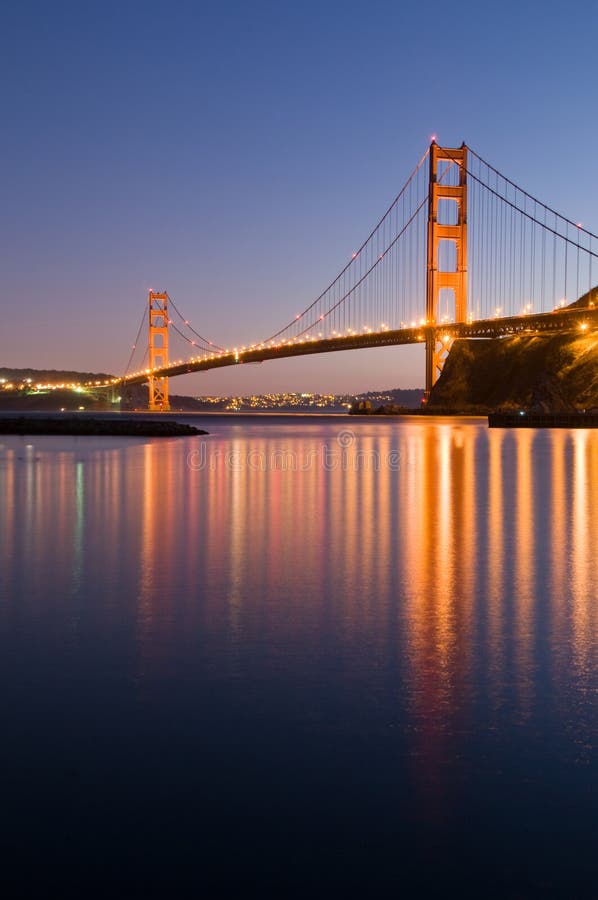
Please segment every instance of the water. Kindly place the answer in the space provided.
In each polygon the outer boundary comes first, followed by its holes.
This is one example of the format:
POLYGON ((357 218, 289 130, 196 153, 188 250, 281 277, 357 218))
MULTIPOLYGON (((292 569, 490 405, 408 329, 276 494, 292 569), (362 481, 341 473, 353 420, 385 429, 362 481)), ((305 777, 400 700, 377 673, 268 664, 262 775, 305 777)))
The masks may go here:
POLYGON ((0 643, 3 866, 33 891, 76 888, 83 897, 100 883, 114 896, 343 896, 443 896, 456 889, 466 897, 596 897, 598 634, 598 432, 488 430, 484 419, 361 419, 326 416, 207 416, 184 419, 208 428, 210 437, 169 440, 4 437, 0 457, 0 643))

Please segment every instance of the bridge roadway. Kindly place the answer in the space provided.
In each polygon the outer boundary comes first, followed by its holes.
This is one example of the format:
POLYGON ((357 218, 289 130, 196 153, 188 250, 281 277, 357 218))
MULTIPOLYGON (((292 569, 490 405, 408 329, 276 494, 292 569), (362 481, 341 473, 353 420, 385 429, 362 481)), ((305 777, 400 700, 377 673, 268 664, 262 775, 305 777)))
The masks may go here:
MULTIPOLYGON (((525 333, 568 332, 576 332, 598 328, 598 306, 586 307, 567 307, 548 313, 529 314, 520 316, 479 320, 463 323, 428 325, 376 332, 352 333, 348 335, 320 339, 306 338, 284 343, 255 345, 249 348, 199 356, 155 370, 151 374, 155 377, 174 376, 229 366, 305 355, 374 347, 423 343, 431 332, 440 340, 446 335, 450 340, 458 338, 493 338, 525 333)), ((148 379, 149 371, 145 370, 127 377, 118 383, 124 385, 145 383, 148 379)))

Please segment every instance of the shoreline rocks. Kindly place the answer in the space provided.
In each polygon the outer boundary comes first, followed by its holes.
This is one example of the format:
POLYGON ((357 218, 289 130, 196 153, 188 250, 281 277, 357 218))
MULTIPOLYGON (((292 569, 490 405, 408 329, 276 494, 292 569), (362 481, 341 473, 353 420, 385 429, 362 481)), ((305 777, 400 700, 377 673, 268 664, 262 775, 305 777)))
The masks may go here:
POLYGON ((44 417, 36 418, 20 416, 18 417, 0 417, 0 434, 35 435, 103 436, 152 437, 168 437, 204 435, 209 433, 190 425, 172 421, 152 421, 144 419, 101 419, 82 417, 44 417))

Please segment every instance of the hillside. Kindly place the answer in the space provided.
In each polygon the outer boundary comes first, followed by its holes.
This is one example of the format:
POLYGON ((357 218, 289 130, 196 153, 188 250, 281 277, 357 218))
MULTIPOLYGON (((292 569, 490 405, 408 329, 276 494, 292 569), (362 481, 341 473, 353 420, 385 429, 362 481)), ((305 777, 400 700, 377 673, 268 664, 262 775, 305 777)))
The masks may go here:
POLYGON ((589 334, 566 333, 547 335, 524 335, 492 340, 463 339, 455 342, 440 377, 431 394, 428 409, 484 413, 500 408, 510 408, 555 412, 598 407, 598 333, 589 334))
POLYGON ((44 369, 28 368, 0 367, 0 379, 22 381, 29 378, 34 382, 46 382, 59 383, 78 382, 82 383, 88 381, 100 380, 102 381, 109 380, 115 376, 105 373, 78 372, 71 370, 44 369))

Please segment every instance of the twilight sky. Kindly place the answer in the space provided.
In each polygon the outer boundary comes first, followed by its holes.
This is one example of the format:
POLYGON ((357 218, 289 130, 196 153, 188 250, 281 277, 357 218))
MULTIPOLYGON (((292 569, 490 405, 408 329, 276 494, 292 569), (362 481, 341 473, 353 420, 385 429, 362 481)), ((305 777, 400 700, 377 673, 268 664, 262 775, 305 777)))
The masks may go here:
MULTIPOLYGON (((464 141, 530 192, 596 232, 598 228, 598 186, 594 173, 598 135, 597 4, 594 0, 447 4, 429 0, 344 0, 171 2, 35 2, 6 0, 0 14, 2 140, 1 144, 0 245, 1 298, 0 365, 123 372, 150 288, 168 291, 197 329, 226 347, 262 339, 307 305, 337 273, 400 188, 434 133, 446 147, 464 141)), ((217 394, 275 390, 351 391, 423 385, 422 348, 390 348, 301 358, 188 376, 172 381, 171 392, 217 394)))

